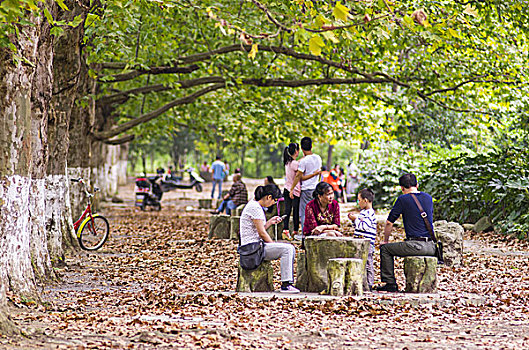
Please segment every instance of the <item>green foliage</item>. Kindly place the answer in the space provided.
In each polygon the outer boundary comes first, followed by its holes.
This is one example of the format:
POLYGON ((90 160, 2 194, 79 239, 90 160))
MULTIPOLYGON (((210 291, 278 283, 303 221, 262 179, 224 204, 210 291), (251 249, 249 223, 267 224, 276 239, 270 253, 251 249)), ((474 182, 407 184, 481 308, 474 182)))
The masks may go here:
POLYGON ((375 194, 374 207, 390 207, 401 192, 398 182, 398 178, 405 172, 409 172, 418 173, 419 163, 418 154, 412 150, 406 149, 403 144, 395 141, 384 144, 375 144, 373 148, 360 151, 358 158, 355 163, 359 171, 359 190, 366 187, 372 189, 375 194))
POLYGON ((492 152, 488 154, 471 157, 464 155, 435 163, 432 168, 432 173, 423 180, 423 189, 435 198, 435 215, 437 219, 453 220, 459 222, 474 222, 482 216, 490 216, 496 228, 505 233, 514 233, 522 237, 527 237, 529 232, 529 216, 527 212, 529 205, 529 153, 527 149, 510 148, 506 150, 492 152))
MULTIPOLYGON (((261 1, 262 7, 251 1, 213 0, 191 1, 164 0, 160 1, 106 1, 103 10, 88 17, 86 28, 91 63, 118 63, 123 65, 91 73, 99 77, 102 94, 159 84, 172 88, 161 92, 138 94, 119 104, 117 115, 130 117, 151 111, 204 87, 182 88, 179 81, 218 76, 226 81, 226 87, 201 98, 200 102, 175 108, 178 112, 165 119, 164 124, 175 122, 187 124, 206 138, 213 125, 216 134, 236 146, 251 143, 263 145, 285 142, 300 132, 326 143, 338 140, 390 139, 397 135, 403 142, 408 135, 412 143, 420 147, 426 142, 439 142, 450 146, 489 134, 508 117, 520 119, 526 103, 526 52, 527 16, 517 10, 523 3, 515 1, 508 6, 495 2, 466 5, 447 1, 410 1, 326 2, 305 0, 261 1), (114 83, 112 76, 143 70, 152 67, 182 66, 180 59, 234 45, 246 47, 194 62, 199 68, 188 74, 142 74, 129 80, 114 83), (356 79, 360 81, 331 86, 297 87, 251 87, 246 82, 267 80, 297 82, 309 82, 323 79, 356 79), (265 47, 279 47, 296 52, 294 56, 275 52, 265 47), (487 113, 484 118, 472 111, 487 113), (318 59, 335 63, 329 66, 318 59), (419 18, 421 8, 426 19, 419 18)), ((137 127, 136 134, 144 134, 137 127)))

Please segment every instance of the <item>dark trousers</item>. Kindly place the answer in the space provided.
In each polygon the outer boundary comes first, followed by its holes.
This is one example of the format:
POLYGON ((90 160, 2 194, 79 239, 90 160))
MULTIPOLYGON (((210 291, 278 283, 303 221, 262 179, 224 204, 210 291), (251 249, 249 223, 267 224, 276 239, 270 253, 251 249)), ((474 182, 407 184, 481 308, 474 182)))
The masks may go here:
POLYGON ((410 240, 402 242, 388 243, 380 246, 380 256, 381 260, 380 265, 380 271, 381 281, 390 284, 396 284, 396 281, 394 271, 394 257, 417 256, 435 256, 435 246, 433 242, 417 241, 410 240))
POLYGON ((287 216, 284 222, 284 230, 289 230, 290 215, 292 211, 293 216, 294 230, 295 232, 299 232, 299 213, 300 197, 294 196, 294 200, 290 198, 290 193, 288 190, 284 189, 283 195, 285 203, 285 213, 287 216))

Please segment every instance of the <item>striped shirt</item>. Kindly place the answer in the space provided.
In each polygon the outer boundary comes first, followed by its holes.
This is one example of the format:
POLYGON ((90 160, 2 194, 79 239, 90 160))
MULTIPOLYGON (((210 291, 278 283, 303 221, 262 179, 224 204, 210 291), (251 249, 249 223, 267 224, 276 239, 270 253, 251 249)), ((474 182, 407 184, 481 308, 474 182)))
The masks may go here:
POLYGON ((361 210, 359 215, 354 222, 355 226, 355 235, 360 235, 371 240, 371 243, 374 247, 375 243, 375 240, 377 232, 377 221, 375 217, 375 212, 372 208, 370 209, 365 209, 361 210))

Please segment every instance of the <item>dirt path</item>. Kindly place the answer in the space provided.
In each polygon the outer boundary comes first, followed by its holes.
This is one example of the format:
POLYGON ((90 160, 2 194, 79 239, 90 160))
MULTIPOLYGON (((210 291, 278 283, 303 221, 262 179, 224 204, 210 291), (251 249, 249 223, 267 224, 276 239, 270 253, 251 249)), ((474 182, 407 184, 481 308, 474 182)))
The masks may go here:
MULTIPOLYGON (((67 258, 68 267, 57 270, 62 282, 44 287, 44 307, 12 297, 12 318, 23 331, 24 337, 0 338, 0 348, 41 348, 45 349, 124 348, 140 349, 191 348, 285 348, 289 349, 322 348, 460 349, 529 348, 529 249, 526 243, 502 241, 490 233, 465 237, 471 242, 465 254, 465 266, 457 269, 443 268, 439 270, 439 294, 418 296, 399 294, 370 293, 361 298, 283 297, 278 294, 255 296, 230 293, 235 288, 237 259, 235 242, 219 240, 207 241, 208 213, 190 210, 198 196, 206 196, 210 193, 166 196, 162 212, 137 212, 131 205, 133 198, 130 187, 121 196, 127 201, 122 206, 110 205, 104 210, 112 225, 111 238, 101 251, 67 258), (495 249, 508 254, 492 254, 495 249)), ((403 286, 402 266, 397 266, 399 284, 403 286)))

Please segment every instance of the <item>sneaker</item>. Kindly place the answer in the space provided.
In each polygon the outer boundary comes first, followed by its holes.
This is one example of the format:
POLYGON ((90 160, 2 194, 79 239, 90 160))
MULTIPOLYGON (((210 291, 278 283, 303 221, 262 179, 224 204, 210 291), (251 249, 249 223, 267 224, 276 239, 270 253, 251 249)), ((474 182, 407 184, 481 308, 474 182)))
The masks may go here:
POLYGON ((285 287, 281 287, 280 292, 283 293, 295 294, 300 293, 300 290, 296 288, 293 285, 289 285, 285 287))
POLYGON ((291 235, 290 234, 289 230, 283 230, 282 235, 283 239, 285 239, 289 241, 292 241, 293 239, 291 235))
POLYGON ((384 286, 380 286, 376 287, 376 291, 394 292, 399 292, 398 287, 398 285, 393 283, 386 283, 384 286))
POLYGON ((298 235, 294 235, 294 239, 298 241, 302 241, 303 236, 300 234, 296 234, 298 235))

